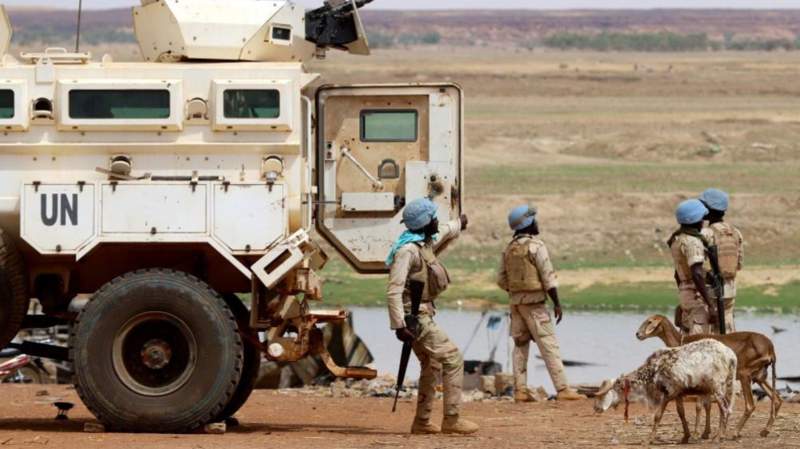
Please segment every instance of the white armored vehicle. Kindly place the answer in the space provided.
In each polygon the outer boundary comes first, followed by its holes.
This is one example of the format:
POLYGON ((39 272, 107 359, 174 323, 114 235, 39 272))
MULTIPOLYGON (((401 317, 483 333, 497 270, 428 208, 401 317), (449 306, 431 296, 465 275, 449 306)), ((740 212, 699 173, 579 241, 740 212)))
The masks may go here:
POLYGON ((376 373, 368 368, 338 367, 326 351, 317 324, 344 319, 344 312, 316 310, 322 292, 318 272, 328 259, 315 240, 322 237, 360 273, 385 273, 384 259, 394 238, 400 233, 403 204, 436 191, 441 221, 461 214, 462 181, 462 91, 453 84, 361 85, 323 85, 304 65, 330 48, 368 55, 369 49, 357 10, 366 0, 330 0, 312 12, 285 1, 229 0, 144 0, 133 11, 135 30, 145 62, 125 63, 57 49, 14 56, 7 54, 11 31, 4 11, 0 29, 0 348, 21 330, 69 323, 71 330, 70 349, 23 343, 24 352, 73 362, 77 392, 91 411, 110 428, 138 431, 182 432, 233 415, 252 391, 262 354, 274 361, 294 361, 310 354, 319 355, 331 372, 340 377, 370 378, 376 373), (31 298, 37 298, 45 314, 26 315, 31 298), (239 297, 252 297, 249 310, 239 297))

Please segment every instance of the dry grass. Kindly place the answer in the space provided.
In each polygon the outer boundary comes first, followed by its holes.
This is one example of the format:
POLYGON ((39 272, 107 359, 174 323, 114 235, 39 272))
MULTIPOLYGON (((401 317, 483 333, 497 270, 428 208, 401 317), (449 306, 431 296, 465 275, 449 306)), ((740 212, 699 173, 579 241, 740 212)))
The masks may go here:
POLYGON ((473 226, 461 255, 477 254, 483 260, 486 249, 499 250, 508 235, 504 222, 507 209, 520 202, 538 203, 545 235, 560 263, 596 266, 668 263, 661 244, 674 224, 672 212, 677 202, 712 185, 734 193, 731 219, 746 232, 748 262, 769 265, 795 260, 800 252, 800 182, 800 86, 794 81, 800 65, 800 53, 722 53, 656 54, 499 51, 495 49, 381 50, 368 59, 334 54, 327 61, 313 64, 329 81, 348 82, 455 81, 464 87, 467 100, 467 206, 473 226))

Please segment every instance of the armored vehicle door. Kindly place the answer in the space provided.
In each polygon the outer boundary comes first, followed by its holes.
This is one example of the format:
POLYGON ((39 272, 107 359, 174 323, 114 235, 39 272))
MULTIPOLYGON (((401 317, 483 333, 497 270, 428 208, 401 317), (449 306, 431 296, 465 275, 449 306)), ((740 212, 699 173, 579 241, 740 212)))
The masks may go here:
POLYGON ((388 271, 384 261, 394 240, 404 229, 401 219, 404 206, 410 201, 433 194, 439 206, 439 221, 444 222, 455 218, 461 213, 463 189, 462 153, 463 149, 462 110, 462 90, 454 84, 422 85, 401 85, 323 86, 316 94, 317 140, 316 180, 317 184, 316 226, 318 230, 359 273, 379 273, 388 271))

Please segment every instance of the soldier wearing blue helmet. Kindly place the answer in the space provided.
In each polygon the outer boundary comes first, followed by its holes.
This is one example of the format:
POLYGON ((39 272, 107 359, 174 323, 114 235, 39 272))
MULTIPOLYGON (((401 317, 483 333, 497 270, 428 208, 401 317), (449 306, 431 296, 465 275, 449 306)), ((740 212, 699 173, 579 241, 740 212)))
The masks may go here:
POLYGON ((520 206, 512 210, 508 217, 509 227, 516 233, 504 252, 498 274, 497 283, 500 288, 508 292, 510 297, 511 335, 515 343, 513 358, 516 402, 532 402, 536 400, 529 390, 527 383, 527 369, 530 341, 535 341, 547 368, 556 391, 558 400, 577 400, 586 398, 569 387, 551 317, 546 305, 547 296, 553 301, 556 320, 556 325, 562 321, 562 311, 557 288, 558 284, 553 266, 544 242, 538 238, 539 230, 536 218, 537 210, 534 206, 520 206))
POLYGON ((676 218, 681 228, 673 233, 667 243, 671 250, 675 268, 674 276, 679 292, 681 322, 678 323, 684 332, 690 335, 709 333, 711 323, 715 316, 712 312, 715 308, 706 285, 706 279, 704 264, 707 258, 706 248, 707 244, 701 233, 704 220, 709 211, 703 203, 696 199, 690 199, 679 204, 676 210, 676 218))
POLYGON ((386 260, 390 273, 387 295, 390 325, 399 340, 412 343, 412 348, 421 365, 416 414, 411 430, 413 434, 453 433, 464 434, 475 433, 479 427, 460 416, 464 368, 463 358, 458 348, 433 320, 436 309, 433 300, 449 286, 450 278, 446 269, 436 257, 433 247, 434 240, 445 241, 456 237, 466 228, 468 221, 465 215, 440 227, 437 217, 437 206, 430 198, 422 198, 410 202, 403 211, 403 222, 408 228, 394 243, 386 260), (411 299, 409 285, 410 280, 423 282, 425 286, 421 303, 416 334, 407 329, 404 317, 411 309, 411 299), (436 393, 436 378, 440 373, 444 390, 444 416, 441 427, 432 422, 432 414, 436 393))
POLYGON ((743 258, 743 238, 741 232, 733 225, 724 221, 725 216, 729 206, 729 195, 722 190, 710 188, 703 192, 699 198, 709 210, 708 219, 709 225, 701 231, 708 244, 717 247, 720 271, 724 282, 723 287, 723 296, 725 311, 725 323, 726 333, 735 332, 734 317, 734 312, 736 292, 736 276, 742 268, 743 258))

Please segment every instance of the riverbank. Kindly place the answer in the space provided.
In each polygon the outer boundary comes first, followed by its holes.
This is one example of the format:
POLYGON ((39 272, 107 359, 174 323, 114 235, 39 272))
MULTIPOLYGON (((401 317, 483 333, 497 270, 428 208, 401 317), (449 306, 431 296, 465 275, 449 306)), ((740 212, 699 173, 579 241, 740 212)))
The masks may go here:
MULTIPOLYGON (((677 303, 677 295, 671 271, 668 267, 621 267, 559 270, 560 291, 565 307, 573 310, 592 311, 655 311, 670 312, 677 303)), ((757 266, 742 272, 736 306, 741 310, 763 313, 796 313, 800 311, 800 266, 791 265, 779 267, 757 266)), ((494 269, 478 265, 471 266, 456 263, 456 268, 450 270, 455 283, 437 302, 438 306, 446 308, 489 309, 505 307, 508 296, 493 285, 494 269)), ((326 306, 385 306, 386 276, 358 276, 341 262, 335 261, 324 270, 325 282, 323 289, 326 306)))

